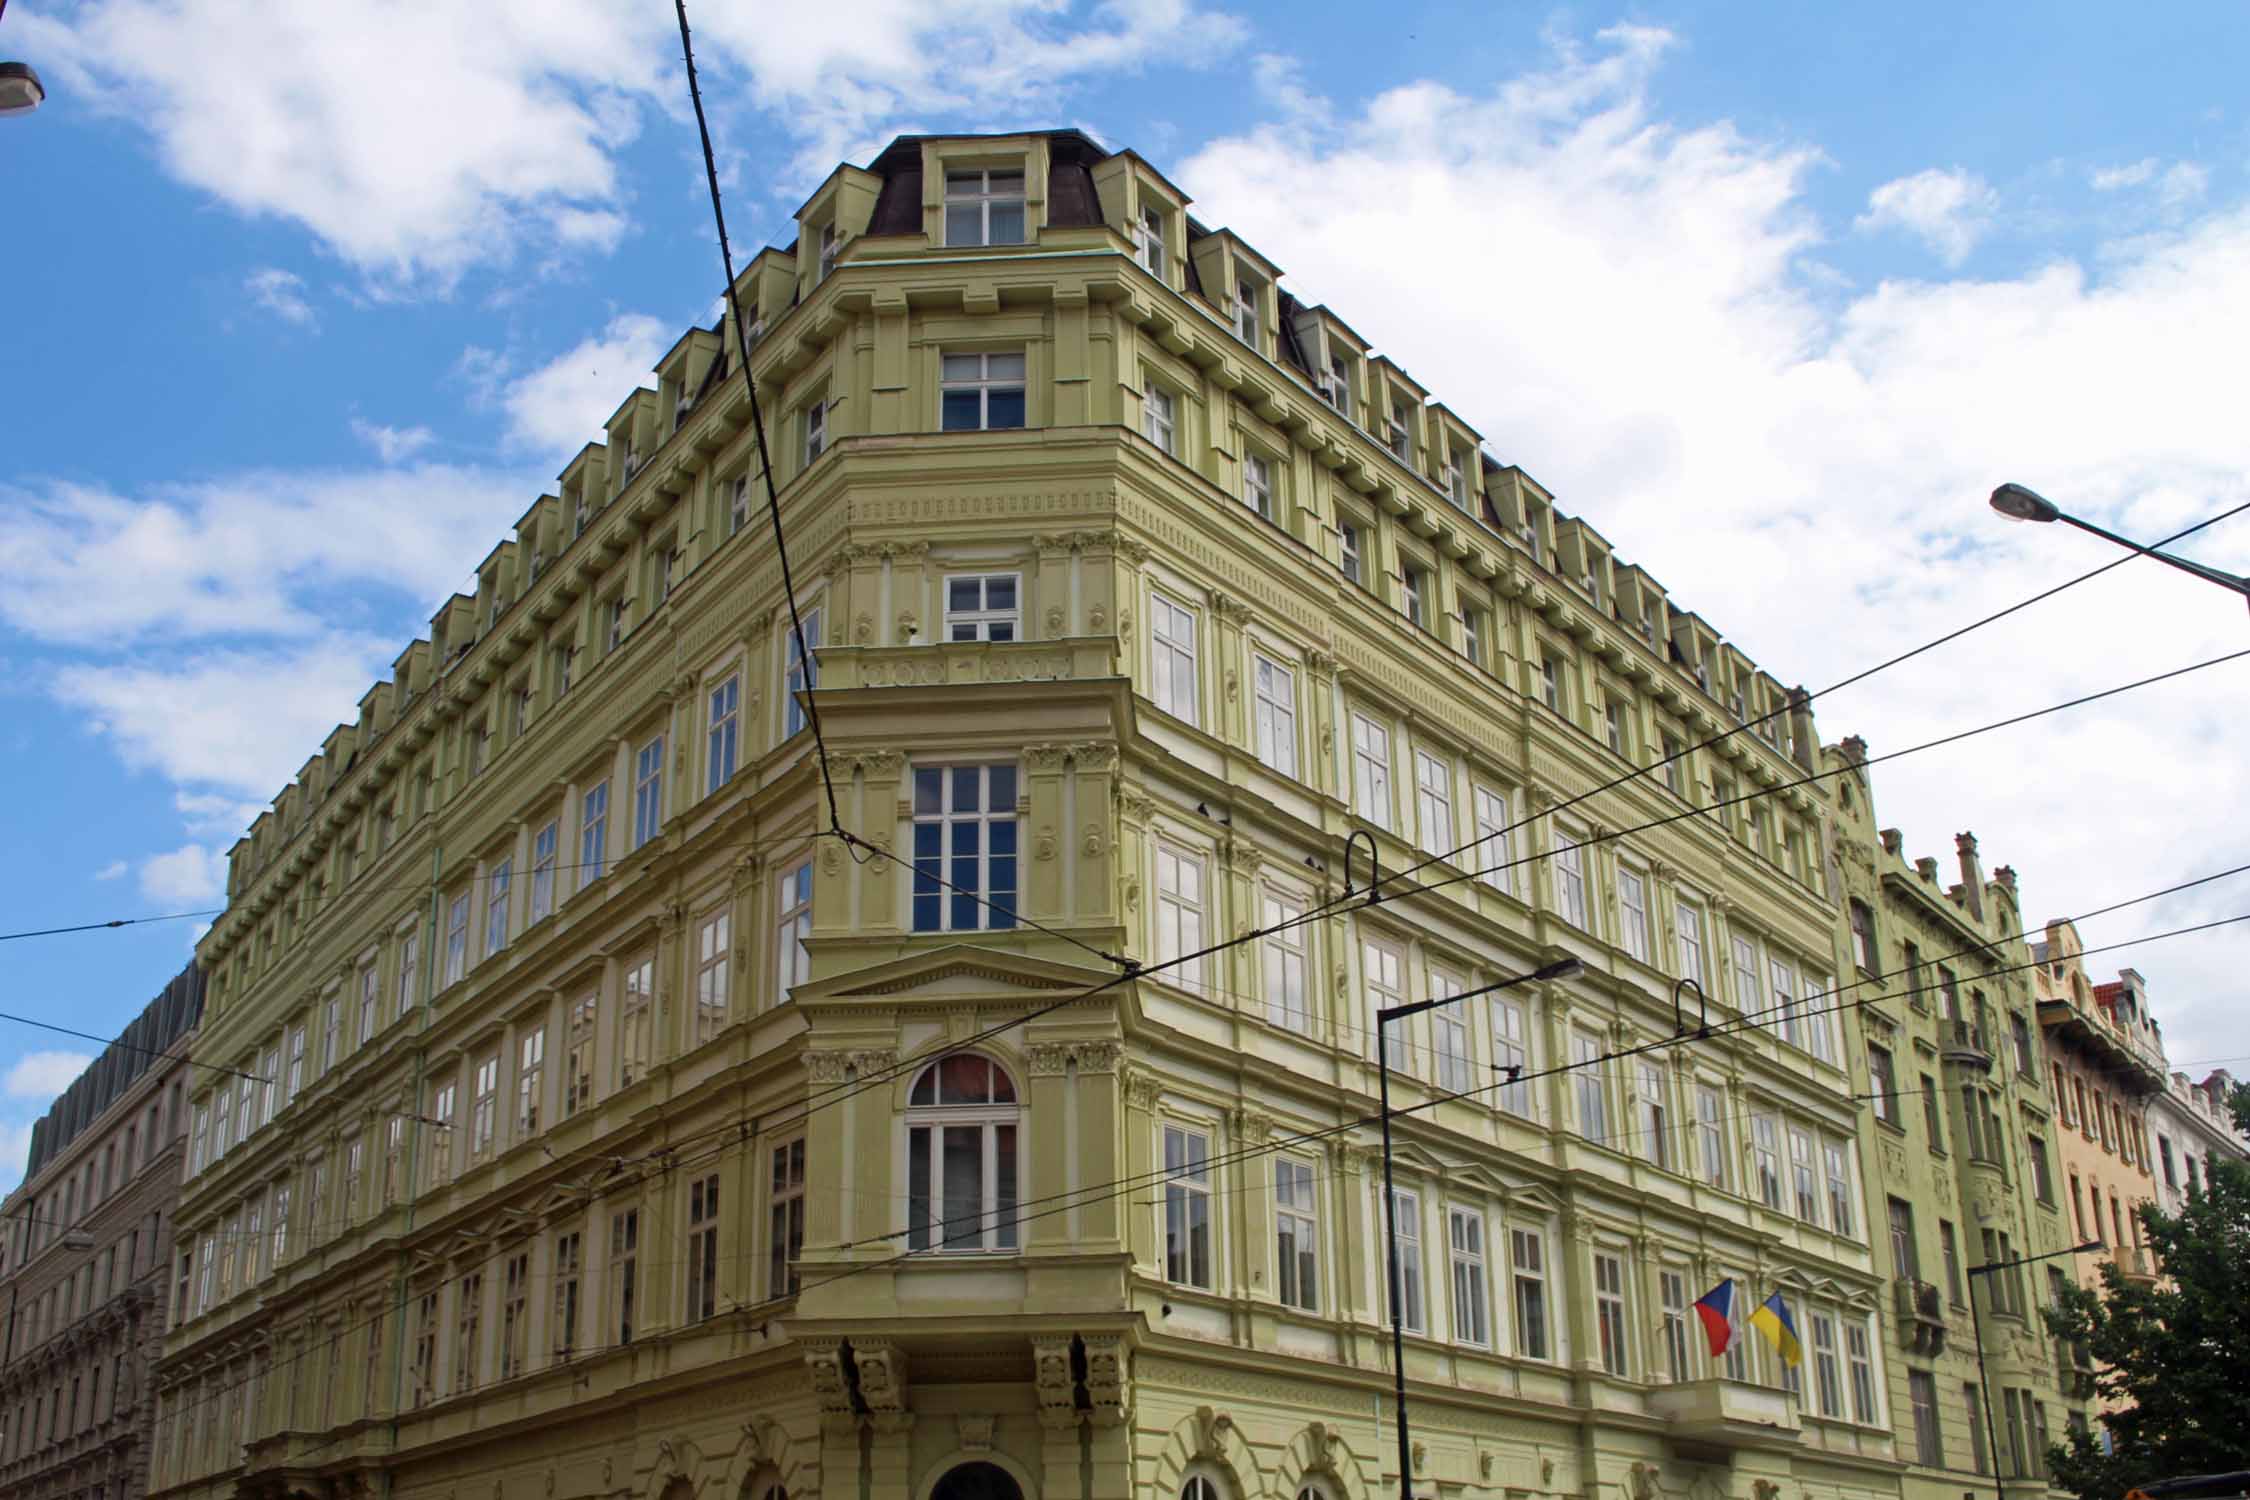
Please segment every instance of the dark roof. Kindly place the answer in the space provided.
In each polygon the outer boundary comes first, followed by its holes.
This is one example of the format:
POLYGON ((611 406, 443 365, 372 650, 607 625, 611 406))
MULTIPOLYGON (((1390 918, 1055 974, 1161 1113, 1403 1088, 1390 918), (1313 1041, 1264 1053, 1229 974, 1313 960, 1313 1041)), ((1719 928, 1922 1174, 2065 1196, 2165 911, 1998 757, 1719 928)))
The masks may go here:
POLYGON ((1049 228, 1095 227, 1104 222, 1090 168, 1111 154, 1081 131, 1062 130, 1016 132, 987 136, 898 136, 870 161, 866 171, 883 179, 867 231, 868 235, 912 235, 922 233, 923 176, 921 146, 931 140, 1044 138, 1048 143, 1050 163, 1047 191, 1049 228))
POLYGON ((203 1006, 205 983, 203 971, 192 961, 59 1096, 44 1116, 34 1124, 24 1179, 31 1179, 80 1132, 91 1124, 183 1034, 196 1026, 203 1006))

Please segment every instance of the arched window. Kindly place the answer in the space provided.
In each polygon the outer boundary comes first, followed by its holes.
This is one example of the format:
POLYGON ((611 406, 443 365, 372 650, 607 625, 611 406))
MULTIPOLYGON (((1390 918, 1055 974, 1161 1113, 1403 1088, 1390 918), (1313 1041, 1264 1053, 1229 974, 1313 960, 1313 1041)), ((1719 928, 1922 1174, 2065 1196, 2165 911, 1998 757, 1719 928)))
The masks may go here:
POLYGON ((1202 1473, 1191 1473, 1186 1478, 1179 1493, 1179 1500, 1224 1500, 1218 1485, 1210 1476, 1202 1473))
POLYGON ((1021 1488, 1006 1471, 991 1463, 978 1461, 958 1465, 940 1479, 931 1494, 931 1500, 1023 1500, 1021 1488))
POLYGON ((1301 1483, 1294 1500, 1332 1500, 1331 1492, 1323 1481, 1308 1477, 1301 1483))
POLYGON ((1017 1246, 1017 1095, 1011 1078, 1002 1068, 978 1054, 956 1052, 923 1069, 910 1090, 907 1123, 909 1250, 936 1248, 948 1251, 1013 1251, 1017 1246))

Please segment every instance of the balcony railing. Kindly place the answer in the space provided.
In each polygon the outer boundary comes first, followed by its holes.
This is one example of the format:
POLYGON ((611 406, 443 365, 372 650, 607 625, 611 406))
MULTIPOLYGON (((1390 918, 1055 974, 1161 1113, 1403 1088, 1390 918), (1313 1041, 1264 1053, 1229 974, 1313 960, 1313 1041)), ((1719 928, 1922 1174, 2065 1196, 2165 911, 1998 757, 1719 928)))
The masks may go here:
POLYGON ((1939 1290, 1934 1284, 1903 1277, 1894 1282, 1895 1310, 1902 1346, 1911 1352, 1933 1356, 1943 1351, 1946 1342, 1947 1326, 1939 1290))
POLYGON ((1648 1396, 1649 1413, 1669 1423, 1673 1447, 1703 1454, 1730 1453, 1739 1449, 1796 1445, 1800 1434, 1796 1405, 1785 1391, 1716 1378, 1652 1388, 1648 1396))
POLYGON ((1940 1024, 1941 1056, 1947 1061, 1989 1070, 1992 1055, 1985 1028, 1976 1022, 1960 1018, 1947 1018, 1940 1024))

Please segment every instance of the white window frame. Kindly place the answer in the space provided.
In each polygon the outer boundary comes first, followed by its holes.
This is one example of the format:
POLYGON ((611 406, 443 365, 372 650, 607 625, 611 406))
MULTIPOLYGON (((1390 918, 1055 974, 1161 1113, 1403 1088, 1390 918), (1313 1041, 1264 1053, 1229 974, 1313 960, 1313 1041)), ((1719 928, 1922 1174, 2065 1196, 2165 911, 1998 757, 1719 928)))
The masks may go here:
POLYGON ((490 957, 502 952, 508 943, 512 879, 512 859, 501 859, 489 872, 485 916, 484 957, 490 957))
POLYGON ((1198 612, 1153 589, 1150 596, 1151 699, 1158 707, 1191 725, 1199 725, 1199 687, 1198 612))
POLYGON ((1452 803, 1452 766, 1448 759, 1417 747, 1415 753, 1417 814, 1422 845, 1428 852, 1442 857, 1452 854, 1456 843, 1452 803))
POLYGON ((1289 666, 1262 652, 1253 652, 1254 726, 1254 749, 1259 761, 1279 774, 1295 779, 1298 775, 1298 753, 1294 671, 1289 666))
MULTIPOLYGON (((1457 1009, 1441 1006, 1429 1011, 1433 1068, 1437 1086, 1448 1093, 1465 1094, 1470 1091, 1473 1056, 1467 1022, 1457 1009)), ((1428 973, 1429 998, 1435 1000, 1450 999, 1459 995, 1464 987, 1461 980, 1444 969, 1432 967, 1428 973)))
POLYGON ((1020 162, 1010 167, 946 168, 944 173, 942 221, 946 247, 983 247, 1030 242, 1026 166, 1020 162), (1014 239, 994 238, 994 211, 1012 205, 1018 217, 1022 232, 1014 239), (975 210, 977 239, 954 239, 955 209, 968 208, 975 210), (1013 180, 1014 191, 996 191, 993 185, 995 178, 1013 180), (967 190, 960 190, 967 179, 975 180, 967 190))
POLYGON ((1232 319, 1234 330, 1239 338, 1255 351, 1263 353, 1261 318, 1257 279, 1249 277, 1239 263, 1236 267, 1232 319))
POLYGON ((781 872, 776 890, 779 912, 776 939, 776 976, 775 1005, 790 1003, 795 986, 809 979, 809 954, 804 945, 812 930, 813 861, 808 857, 781 872))
MULTIPOLYGON (((1406 1332, 1420 1335, 1427 1331, 1420 1194, 1414 1189, 1398 1188, 1392 1194, 1398 1276, 1399 1321, 1406 1332)), ((1385 1273, 1386 1294, 1389 1287, 1387 1259, 1385 1273)))
POLYGON ((1597 1249, 1590 1252, 1598 1354, 1603 1370, 1610 1375, 1625 1379, 1631 1370, 1631 1350, 1625 1286, 1624 1255, 1620 1252, 1597 1249))
POLYGON ((1390 729, 1365 713, 1355 711, 1352 715, 1352 735, 1354 806, 1359 815, 1378 828, 1390 832, 1395 820, 1391 791, 1390 729))
POLYGON ((634 765, 634 809, 633 848, 638 851, 662 832, 664 816, 663 793, 666 735, 660 732, 636 750, 634 765))
POLYGON ((782 737, 787 740, 806 727, 807 717, 797 693, 817 690, 819 682, 818 652, 822 645, 823 606, 815 604, 800 611, 805 652, 810 658, 809 662, 799 655, 797 632, 793 625, 783 629, 782 713, 782 737))
POLYGON ((1148 381, 1143 396, 1143 435, 1167 455, 1178 457, 1179 397, 1153 381, 1148 381))
POLYGON ((606 865, 606 839, 608 819, 609 782, 606 778, 583 790, 580 799, 580 868, 576 885, 581 888, 603 877, 606 865))
POLYGON ((808 468, 814 464, 827 448, 826 422, 827 398, 824 392, 805 404, 801 412, 802 448, 801 467, 808 468))
MULTIPOLYGON (((536 925, 554 910, 555 880, 559 849, 559 818, 547 820, 534 834, 532 849, 532 875, 530 887, 527 926, 536 925)), ((405 996, 402 984, 401 1014, 404 1013, 405 996)))
POLYGON ((1621 862, 1618 867, 1619 942, 1630 957, 1645 964, 1649 958, 1648 899, 1646 877, 1639 871, 1621 862))
POLYGON ((1472 805, 1475 819, 1477 879, 1496 890, 1512 895, 1516 893, 1512 827, 1506 793, 1479 784, 1472 787, 1472 805))
POLYGON ((616 1063, 616 1089, 622 1091, 645 1079, 653 1061, 651 1046, 654 1008, 653 955, 643 955, 636 961, 628 961, 624 966, 620 978, 619 1030, 616 1063))
POLYGON ((1572 1029, 1570 1036, 1573 1081, 1580 1135, 1590 1143, 1608 1144, 1614 1132, 1610 1111, 1609 1089, 1600 1041, 1590 1033, 1572 1029))
POLYGON ((1339 568, 1347 580, 1365 587, 1365 528, 1356 522, 1347 520, 1338 524, 1339 550, 1339 568))
POLYGON ((1700 906, 1684 898, 1675 901, 1675 931, 1680 976, 1691 981, 1707 993, 1708 979, 1705 956, 1704 914, 1700 906))
POLYGON ((1316 1180, 1318 1175, 1309 1163, 1283 1155, 1274 1164, 1276 1295, 1283 1305, 1313 1314, 1319 1312, 1319 1230, 1316 1180))
POLYGON ((1017 801, 1024 784, 1014 762, 946 764, 911 767, 909 780, 916 851, 903 873, 909 885, 909 923, 913 931, 1011 930, 1016 926, 1014 903, 1020 901, 1024 856, 1017 838, 1017 801), (976 879, 973 886, 956 878, 953 829, 966 823, 977 825, 976 879), (985 899, 975 900, 934 882, 930 892, 914 889, 921 862, 935 858, 938 877, 985 899), (952 806, 961 775, 977 776, 976 809, 955 811, 952 806), (994 777, 1004 769, 1012 792, 1004 807, 995 805, 994 777), (936 776, 936 810, 924 810, 921 789, 925 775, 936 776), (920 853, 923 827, 937 827, 938 852, 934 856, 920 853), (939 921, 927 927, 920 922, 920 901, 935 899, 939 921), (995 861, 1008 860, 1014 875, 1006 886, 995 885, 995 861), (967 926, 955 920, 955 903, 968 901, 971 922, 967 926), (994 850, 995 834, 1005 826, 1007 850, 994 850), (1005 895, 1006 910, 995 910, 1005 895))
POLYGON ((517 1056, 517 1093, 516 1128, 519 1139, 527 1139, 541 1129, 544 1089, 544 1066, 547 1025, 542 1021, 529 1026, 518 1039, 517 1056))
POLYGON ((1272 465, 1262 454, 1245 453, 1243 460, 1243 501, 1247 508, 1269 521, 1275 519, 1272 465))
POLYGON ((1191 1123, 1166 1121, 1161 1127, 1159 1139, 1165 1177, 1160 1209, 1160 1236, 1163 1247, 1165 1279, 1173 1284, 1212 1290, 1217 1262, 1217 1225, 1213 1205, 1210 1132, 1191 1123))
POLYGON ((1004 350, 944 352, 940 356, 939 430, 943 431, 1017 431, 1028 427, 1028 360, 1024 348, 1004 350), (976 420, 973 425, 950 424, 947 396, 969 392, 976 397, 976 420), (1022 407, 1022 421, 1012 424, 994 422, 992 397, 1014 391, 1022 407))
POLYGON ((706 733, 706 794, 715 793, 731 780, 737 769, 739 754, 741 674, 731 671, 706 693, 707 728, 706 733))
POLYGON ((1554 879, 1556 913, 1582 931, 1588 928, 1586 881, 1583 858, 1583 846, 1576 835, 1556 824, 1553 829, 1553 846, 1551 863, 1554 879))
POLYGON ((725 903, 704 915, 697 925, 694 1015, 694 1044, 701 1045, 717 1038, 728 1024, 731 1008, 732 910, 725 903))
POLYGON ((1725 1190, 1729 1182, 1723 1096, 1718 1088, 1708 1083, 1698 1082, 1696 1089, 1698 1159, 1697 1167, 1702 1180, 1712 1187, 1725 1190))
POLYGON ((1368 1000, 1369 1028, 1377 1033, 1377 1041, 1392 1071, 1412 1074, 1412 1046, 1408 1034, 1411 1018, 1401 1022, 1396 1035, 1384 1030, 1377 1018, 1379 1012, 1408 1003, 1408 981, 1404 948, 1389 939, 1370 932, 1361 936, 1361 979, 1368 1000))
POLYGON ((944 641, 1016 641, 1022 639, 1023 580, 1020 571, 997 571, 947 574, 940 580, 944 593, 944 641), (963 609, 954 602, 957 586, 974 585, 977 605, 963 609), (993 584, 1005 581, 1015 603, 1005 606, 992 605, 993 584))
POLYGON ((1205 987, 1207 958, 1200 955, 1210 928, 1208 881, 1203 853, 1161 838, 1155 845, 1151 911, 1155 923, 1154 946, 1159 972, 1164 981, 1199 994, 1205 987))
POLYGON ((1297 923, 1303 912, 1301 903, 1268 890, 1262 894, 1262 925, 1265 934, 1261 943, 1267 1017, 1274 1025, 1294 1034, 1309 1034, 1310 1016, 1309 959, 1304 927, 1297 923))
POLYGON ((1164 216, 1159 210, 1144 207, 1135 226, 1136 261, 1153 276, 1160 280, 1168 280, 1164 216))
POLYGON ((1524 1119, 1536 1119, 1536 1101, 1530 1082, 1521 1076, 1535 1069, 1534 1035, 1526 1000, 1495 994, 1490 1008, 1494 1071, 1504 1079, 1512 1066, 1520 1073, 1515 1082, 1503 1081, 1495 1096, 1500 1110, 1524 1119))
POLYGON ((1549 1361, 1559 1358, 1559 1330, 1553 1325, 1551 1301, 1546 1294, 1548 1285, 1544 1228, 1531 1224, 1517 1224, 1509 1226, 1510 1304, 1513 1319, 1514 1351, 1518 1357, 1549 1361))
POLYGON ((1452 1298, 1453 1335, 1456 1342, 1480 1348, 1491 1347, 1489 1272, 1486 1253, 1486 1217, 1480 1209, 1450 1203, 1447 1207, 1448 1252, 1452 1298))

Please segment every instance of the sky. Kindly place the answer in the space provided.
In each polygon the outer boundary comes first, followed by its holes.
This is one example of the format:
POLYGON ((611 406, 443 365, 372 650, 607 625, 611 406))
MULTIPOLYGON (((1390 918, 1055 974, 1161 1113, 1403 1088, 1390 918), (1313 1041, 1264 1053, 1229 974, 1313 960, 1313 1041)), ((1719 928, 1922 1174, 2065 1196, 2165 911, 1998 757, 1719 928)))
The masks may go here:
MULTIPOLYGON (((1073 126, 1144 155, 1282 268, 1299 298, 1328 305, 1782 682, 1818 687, 2119 555, 2092 536, 1998 518, 1984 500, 2000 480, 2025 482, 2074 513, 2148 541, 2250 501, 2250 131, 2234 66, 2250 45, 2250 9, 2059 4, 1980 7, 1253 5, 1206 0, 839 0, 813 7, 696 4, 697 47, 737 243, 788 242, 791 212, 839 160, 865 161, 894 133, 1073 126)), ((0 20, 0 55, 40 69, 46 106, 0 123, 5 357, 0 357, 0 763, 16 792, 0 822, 0 931, 194 911, 217 903, 227 847, 277 792, 686 326, 709 319, 722 283, 671 10, 662 0, 350 0, 14 0, 0 20)), ((1877 814, 1951 869, 1953 833, 1974 829, 1989 867, 2014 866, 2032 920, 2077 914, 2250 861, 2239 813, 2250 783, 2229 724, 2250 677, 2243 660, 1876 769, 1877 814)), ((1885 751, 2250 647, 2241 598, 2139 560, 1817 704, 1820 734, 1885 751)), ((191 957, 194 918, 0 946, 0 1010, 112 1035, 191 957)), ((2097 978, 2130 964, 2145 976, 2174 1061, 2250 1068, 2249 924, 2094 956, 2097 978)), ((30 1125, 93 1044, 0 1022, 0 1189, 18 1177, 30 1125)), ((2093 919, 2089 946, 2250 912, 2247 875, 2093 919)), ((2212 566, 2250 572, 2249 513, 2181 544, 2212 566)))

